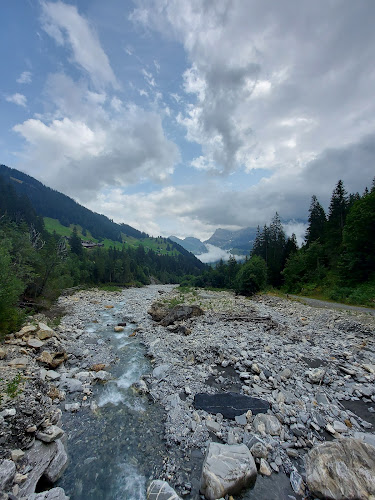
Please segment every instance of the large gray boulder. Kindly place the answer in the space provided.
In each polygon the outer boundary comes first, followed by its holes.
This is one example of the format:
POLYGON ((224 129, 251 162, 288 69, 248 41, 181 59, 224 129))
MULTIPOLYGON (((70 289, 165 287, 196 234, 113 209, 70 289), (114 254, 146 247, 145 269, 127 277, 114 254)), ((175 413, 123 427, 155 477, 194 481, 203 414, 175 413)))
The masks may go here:
POLYGON ((366 500, 375 498, 375 447, 357 439, 348 438, 324 443, 310 450, 305 459, 307 484, 311 493, 318 498, 330 500, 366 500))
POLYGON ((56 454, 45 471, 43 475, 49 482, 54 483, 60 478, 66 468, 68 464, 68 457, 64 445, 60 439, 56 440, 57 448, 56 454))
POLYGON ((181 499, 174 490, 167 482, 160 480, 153 480, 150 484, 147 490, 147 500, 181 500, 181 499))
POLYGON ((34 493, 28 496, 27 499, 30 500, 69 500, 70 497, 69 497, 65 495, 65 491, 61 488, 57 487, 50 490, 40 493, 34 493))
POLYGON ((248 487, 255 482, 257 475, 257 469, 253 458, 247 446, 243 444, 237 445, 229 445, 210 442, 203 466, 201 482, 201 491, 207 499, 212 500, 218 499, 223 497, 227 494, 233 495, 238 493, 244 488, 248 487))
POLYGON ((204 312, 199 306, 195 305, 178 305, 168 312, 168 314, 159 322, 164 326, 168 326, 172 324, 177 321, 182 321, 192 317, 202 316, 204 312))
POLYGON ((6 491, 7 489, 11 487, 13 480, 13 478, 16 472, 16 467, 14 462, 10 460, 2 459, 4 460, 0 460, 0 492, 6 491))
POLYGON ((253 421, 253 426, 256 431, 262 434, 263 433, 269 434, 273 436, 280 435, 281 431, 281 425, 278 419, 273 415, 260 413, 256 415, 253 421))

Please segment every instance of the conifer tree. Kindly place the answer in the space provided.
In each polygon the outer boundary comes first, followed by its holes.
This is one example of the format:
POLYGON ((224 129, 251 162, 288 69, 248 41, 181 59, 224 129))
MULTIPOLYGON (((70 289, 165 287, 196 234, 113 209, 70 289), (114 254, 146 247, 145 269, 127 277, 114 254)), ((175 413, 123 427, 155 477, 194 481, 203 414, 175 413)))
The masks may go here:
POLYGON ((319 239, 322 240, 324 236, 324 232, 326 223, 326 217, 325 212, 323 208, 314 194, 313 194, 309 211, 308 223, 309 223, 305 236, 306 246, 308 246, 313 242, 319 239))

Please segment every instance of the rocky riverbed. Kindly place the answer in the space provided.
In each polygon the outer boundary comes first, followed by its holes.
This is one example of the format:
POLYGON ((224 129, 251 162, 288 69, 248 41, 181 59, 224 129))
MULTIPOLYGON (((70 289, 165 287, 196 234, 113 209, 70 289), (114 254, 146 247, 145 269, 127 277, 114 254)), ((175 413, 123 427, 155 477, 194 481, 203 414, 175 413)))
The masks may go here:
POLYGON ((375 317, 365 313, 312 308, 294 301, 268 296, 259 296, 251 300, 225 292, 195 291, 184 294, 172 286, 153 285, 142 289, 129 289, 118 293, 87 291, 60 298, 59 303, 68 313, 50 333, 39 317, 29 322, 35 329, 24 330, 8 338, 0 353, 1 376, 8 384, 19 371, 23 377, 20 387, 22 391, 13 398, 6 396, 1 405, 1 448, 0 485, 6 493, 3 498, 65 499, 65 492, 59 487, 40 493, 47 479, 51 485, 62 474, 67 462, 61 418, 62 411, 73 419, 98 410, 95 386, 110 381, 117 356, 107 339, 94 336, 88 325, 98 322, 103 311, 109 311, 113 305, 121 303, 121 311, 113 316, 109 329, 124 328, 119 323, 135 324, 133 335, 143 343, 150 362, 149 371, 135 385, 140 399, 146 396, 165 411, 164 421, 165 455, 158 470, 158 478, 167 481, 182 497, 197 498, 201 487, 208 498, 217 498, 213 492, 237 493, 236 486, 220 490, 226 479, 210 469, 209 456, 226 457, 224 464, 237 459, 232 452, 254 464, 255 469, 247 479, 241 476, 242 498, 273 499, 300 498, 307 493, 323 499, 328 487, 332 498, 345 498, 345 488, 352 488, 352 498, 371 498, 375 493, 366 478, 375 475, 375 418, 375 317), (337 479, 331 485, 324 468, 328 462, 340 464, 347 451, 355 448, 355 461, 336 471, 337 479), (182 314, 164 319, 173 311, 178 312, 181 303, 203 312, 188 318, 182 314), (246 407, 246 400, 235 395, 254 397, 256 405, 246 407), (216 478, 219 484, 207 488, 204 477, 216 478), (215 400, 206 407, 198 401, 211 395, 215 400), (229 405, 238 408, 237 414, 226 414, 229 405), (356 466, 365 471, 358 480, 356 466), (344 443, 340 446, 324 448, 325 444, 344 443))

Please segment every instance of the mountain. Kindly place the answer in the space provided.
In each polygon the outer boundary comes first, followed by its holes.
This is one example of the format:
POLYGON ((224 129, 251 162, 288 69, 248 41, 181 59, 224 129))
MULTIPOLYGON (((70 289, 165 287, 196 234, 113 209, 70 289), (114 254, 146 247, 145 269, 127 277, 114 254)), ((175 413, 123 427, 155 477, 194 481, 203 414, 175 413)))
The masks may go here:
POLYGON ((177 243, 187 250, 191 252, 196 255, 200 255, 208 252, 207 248, 199 239, 192 237, 187 237, 183 240, 175 236, 170 236, 169 239, 174 242, 177 243))
POLYGON ((105 216, 91 211, 79 204, 71 198, 63 194, 44 185, 34 178, 26 174, 15 169, 10 168, 4 165, 0 165, 0 174, 8 184, 12 185, 18 194, 27 196, 37 214, 46 217, 59 220, 62 225, 68 227, 72 224, 79 225, 89 231, 93 237, 100 240, 107 238, 116 241, 122 241, 122 233, 129 236, 139 239, 146 238, 148 235, 126 224, 117 224, 105 216))
POLYGON ((203 243, 213 245, 226 250, 232 250, 232 253, 242 255, 249 254, 252 248, 256 235, 257 229, 256 227, 249 227, 234 231, 218 228, 212 236, 203 243))

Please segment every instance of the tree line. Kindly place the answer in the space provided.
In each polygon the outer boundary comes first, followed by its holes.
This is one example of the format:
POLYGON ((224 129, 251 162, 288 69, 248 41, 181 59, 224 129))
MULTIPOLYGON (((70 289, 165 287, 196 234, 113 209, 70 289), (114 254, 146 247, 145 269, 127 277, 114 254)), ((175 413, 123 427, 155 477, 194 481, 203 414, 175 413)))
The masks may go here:
POLYGON ((198 276, 187 276, 182 284, 192 286, 233 289, 237 292, 250 295, 267 287, 274 287, 290 293, 314 294, 325 298, 375 306, 375 178, 371 188, 362 193, 347 194, 343 182, 339 180, 333 191, 327 215, 315 195, 312 196, 304 244, 298 249, 296 236, 287 237, 277 212, 270 224, 258 229, 250 256, 241 265, 232 256, 227 263, 220 261, 215 268, 206 269, 198 276))

